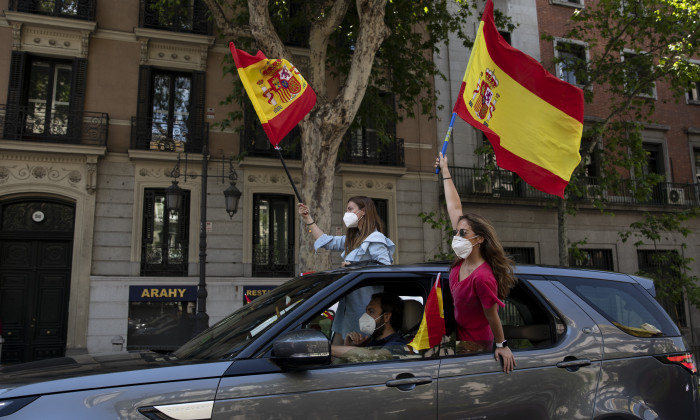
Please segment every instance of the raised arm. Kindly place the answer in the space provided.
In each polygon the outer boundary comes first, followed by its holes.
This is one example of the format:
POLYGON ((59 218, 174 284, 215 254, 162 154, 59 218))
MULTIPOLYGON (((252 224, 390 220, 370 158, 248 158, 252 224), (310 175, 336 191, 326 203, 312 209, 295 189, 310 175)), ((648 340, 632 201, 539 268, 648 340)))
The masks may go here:
POLYGON ((441 152, 436 162, 436 167, 439 166, 442 178, 445 194, 447 209, 453 228, 456 229, 459 218, 463 215, 462 208, 462 204, 459 196, 450 174, 448 166, 448 161, 446 156, 443 156, 441 152))
POLYGON ((311 216, 308 207, 302 203, 298 203, 298 212, 304 221, 306 225, 307 230, 309 230, 313 235, 316 240, 325 233, 320 229, 311 216))

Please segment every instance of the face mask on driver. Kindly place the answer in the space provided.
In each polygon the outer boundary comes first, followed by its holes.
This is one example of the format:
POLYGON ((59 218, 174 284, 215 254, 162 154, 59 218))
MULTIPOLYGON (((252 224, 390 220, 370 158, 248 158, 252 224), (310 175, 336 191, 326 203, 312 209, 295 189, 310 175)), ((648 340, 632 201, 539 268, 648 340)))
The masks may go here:
POLYGON ((457 256, 462 259, 466 259, 472 251, 473 247, 469 240, 479 236, 477 235, 470 238, 464 238, 460 236, 454 236, 452 243, 452 248, 457 256))
POLYGON ((383 313, 376 318, 372 318, 369 314, 365 313, 359 318, 359 328, 362 333, 366 335, 372 335, 377 329, 382 327, 384 324, 380 326, 376 327, 376 321, 379 317, 383 316, 383 313))

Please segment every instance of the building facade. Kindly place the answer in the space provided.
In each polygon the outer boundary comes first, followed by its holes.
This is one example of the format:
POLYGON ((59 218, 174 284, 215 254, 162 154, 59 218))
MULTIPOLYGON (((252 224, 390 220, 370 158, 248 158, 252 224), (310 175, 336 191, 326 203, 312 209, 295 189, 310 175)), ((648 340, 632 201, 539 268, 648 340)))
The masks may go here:
MULTIPOLYGON (((188 2, 187 12, 165 17, 151 9, 152 0, 123 0, 117 5, 106 0, 56 1, 0 0, 0 56, 8 57, 0 66, 0 97, 5 97, 0 128, 0 317, 4 341, 2 362, 28 361, 68 354, 144 348, 172 349, 193 333, 198 285, 203 277, 207 285, 206 311, 211 325, 248 301, 297 274, 299 226, 294 191, 276 155, 251 122, 248 112, 242 133, 216 126, 236 108, 223 104, 235 81, 221 71, 229 53, 228 40, 218 39, 199 0, 188 2), (242 195, 234 216, 227 215, 224 194, 234 173, 242 195), (168 209, 166 192, 175 179, 183 194, 175 210, 168 209), (203 251, 206 255, 205 271, 201 266, 203 251), (230 157, 245 154, 239 163, 230 157)), ((357 194, 373 197, 397 247, 395 263, 421 262, 445 250, 448 239, 420 219, 419 213, 441 212, 441 186, 432 166, 446 132, 449 112, 437 111, 437 120, 424 117, 406 120, 395 127, 394 143, 379 145, 370 127, 350 134, 342 147, 336 174, 331 234, 343 233, 342 216, 347 199, 357 194)), ((448 152, 466 209, 489 216, 507 248, 520 262, 558 264, 557 221, 553 201, 523 185, 515 186, 513 174, 502 172, 483 178, 483 163, 474 151, 483 141, 480 134, 458 120, 448 152)), ((584 265, 633 273, 642 265, 639 249, 618 240, 618 233, 645 212, 671 211, 692 204, 698 197, 684 191, 683 200, 645 205, 621 200, 612 218, 586 206, 570 221, 569 236, 572 242, 586 239, 590 257, 584 265)), ((658 126, 650 127, 645 138, 658 148, 657 160, 674 182, 696 185, 700 150, 700 107, 693 97, 660 115, 658 126)), ((538 37, 556 19, 549 15, 570 13, 573 5, 539 0, 496 1, 496 6, 520 24, 509 36, 513 45, 546 64, 554 48, 538 37)), ((451 110, 470 54, 455 42, 435 57, 449 81, 435 81, 444 109, 451 110)), ((698 256, 699 240, 696 226, 689 238, 672 238, 662 248, 677 249, 682 241, 690 245, 686 252, 698 256)), ((297 149, 284 152, 292 178, 299 184, 302 170, 297 149)), ((689 340, 697 314, 686 305, 682 308, 689 340)), ((303 70, 306 58, 303 47, 292 47, 292 61, 303 70)), ((339 256, 332 255, 332 264, 339 265, 339 256)))

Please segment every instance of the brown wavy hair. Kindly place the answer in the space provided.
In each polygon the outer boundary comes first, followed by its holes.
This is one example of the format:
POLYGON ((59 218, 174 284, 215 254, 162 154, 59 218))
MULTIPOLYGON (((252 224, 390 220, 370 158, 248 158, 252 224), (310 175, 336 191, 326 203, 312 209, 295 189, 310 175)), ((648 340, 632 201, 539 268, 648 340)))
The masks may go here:
POLYGON ((384 234, 384 225, 382 221, 379 217, 373 200, 365 196, 353 196, 348 201, 356 204, 360 210, 364 210, 364 215, 359 221, 357 227, 352 228, 348 228, 346 233, 345 250, 346 255, 361 244, 368 236, 376 230, 384 234))
MULTIPOLYGON (((497 281, 498 287, 498 296, 502 301, 509 293, 511 288, 516 284, 517 280, 513 272, 514 261, 506 255, 502 245, 499 240, 495 229, 488 220, 481 216, 471 213, 467 213, 460 217, 458 221, 466 220, 474 234, 478 235, 484 239, 480 246, 481 255, 490 266, 497 281)), ((453 262, 451 267, 455 266, 464 259, 457 257, 453 262)))

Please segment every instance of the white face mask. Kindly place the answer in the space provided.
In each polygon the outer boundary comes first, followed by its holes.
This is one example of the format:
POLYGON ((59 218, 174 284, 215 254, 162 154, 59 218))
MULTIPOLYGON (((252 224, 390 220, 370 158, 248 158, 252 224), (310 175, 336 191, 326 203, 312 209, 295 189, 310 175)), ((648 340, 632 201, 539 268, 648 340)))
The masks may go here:
POLYGON ((462 259, 465 259, 471 254, 473 247, 469 240, 477 237, 480 235, 476 235, 470 238, 464 238, 460 236, 454 236, 452 243, 452 248, 457 256, 462 259))
POLYGON ((384 324, 378 327, 376 325, 376 319, 383 316, 382 314, 376 318, 372 318, 369 314, 365 313, 359 318, 359 327, 360 331, 366 335, 372 335, 377 329, 382 327, 384 324))
POLYGON ((358 226, 359 219, 356 213, 348 212, 347 211, 344 215, 343 220, 347 228, 353 228, 358 226))

